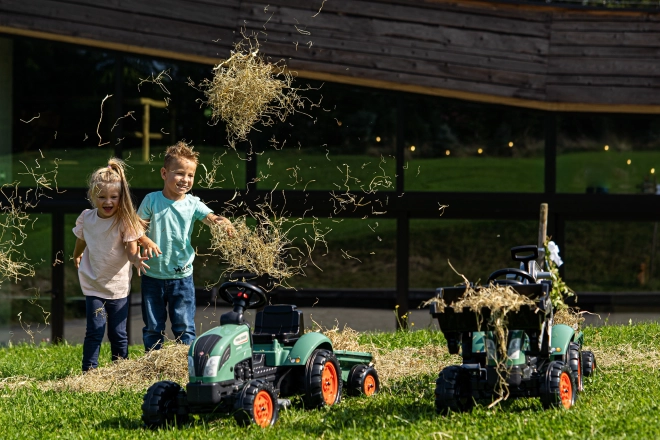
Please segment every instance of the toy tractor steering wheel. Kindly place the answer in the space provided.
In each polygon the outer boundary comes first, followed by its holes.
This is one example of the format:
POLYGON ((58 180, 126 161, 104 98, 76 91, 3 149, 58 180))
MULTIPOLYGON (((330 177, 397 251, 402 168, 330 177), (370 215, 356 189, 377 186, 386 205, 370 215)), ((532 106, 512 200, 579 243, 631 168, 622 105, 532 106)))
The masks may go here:
POLYGON ((505 285, 518 285, 523 284, 522 282, 517 280, 511 279, 507 279, 497 280, 498 277, 505 275, 514 275, 518 277, 522 278, 533 284, 537 282, 530 274, 522 270, 514 268, 504 268, 491 273, 487 281, 489 285, 492 281, 496 284, 505 285))
POLYGON ((231 304, 234 305, 236 301, 240 301, 241 300, 245 302, 245 309, 254 308, 258 308, 266 304, 268 300, 265 292, 260 287, 244 282, 234 281, 236 282, 225 282, 219 287, 218 294, 222 299, 231 304))

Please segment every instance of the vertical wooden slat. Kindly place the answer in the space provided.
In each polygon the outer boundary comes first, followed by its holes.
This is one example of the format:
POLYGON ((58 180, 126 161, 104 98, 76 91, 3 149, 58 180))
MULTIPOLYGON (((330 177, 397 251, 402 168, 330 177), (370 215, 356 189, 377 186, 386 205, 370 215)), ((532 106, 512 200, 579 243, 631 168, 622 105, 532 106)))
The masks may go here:
MULTIPOLYGON (((397 311, 397 329, 407 328, 407 320, 403 318, 408 314, 409 267, 409 213, 400 208, 397 217, 396 260, 396 302, 398 306, 397 311)), ((403 195, 404 191, 404 169, 405 159, 404 155, 405 147, 405 111, 403 97, 399 93, 396 100, 397 104, 396 147, 396 191, 399 196, 403 195)))
POLYGON ((557 142, 557 129, 556 114, 547 112, 545 116, 545 143, 544 186, 546 194, 556 194, 556 164, 557 142))
MULTIPOLYGON (((51 339, 53 343, 61 343, 64 339, 64 325, 65 303, 64 278, 64 262, 57 262, 57 256, 59 252, 64 250, 64 212, 61 210, 55 210, 52 214, 51 222, 52 254, 51 296, 52 294, 51 311, 51 339)), ((67 260, 63 257, 62 260, 67 260)))
MULTIPOLYGON (((115 53, 114 80, 114 115, 117 125, 111 133, 111 139, 123 139, 123 119, 120 118, 123 116, 123 56, 120 52, 115 53)), ((123 149, 121 141, 114 141, 114 156, 121 159, 123 155, 123 149)))

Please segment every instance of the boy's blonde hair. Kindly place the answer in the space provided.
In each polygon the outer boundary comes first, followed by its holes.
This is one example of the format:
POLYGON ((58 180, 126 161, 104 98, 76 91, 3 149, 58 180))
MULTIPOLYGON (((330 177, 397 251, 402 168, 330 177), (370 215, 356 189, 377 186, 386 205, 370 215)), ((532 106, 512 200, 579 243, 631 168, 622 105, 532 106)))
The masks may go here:
POLYGON ((131 229, 138 235, 143 234, 146 228, 147 222, 143 220, 137 215, 130 192, 129 185, 125 175, 125 164, 122 160, 113 157, 108 160, 108 166, 97 169, 90 177, 88 183, 88 188, 87 197, 94 208, 96 206, 93 201, 93 197, 97 196, 101 187, 112 185, 118 185, 120 190, 120 200, 117 211, 116 217, 113 224, 121 224, 126 231, 131 229))
POLYGON ((199 152, 194 151, 186 142, 180 141, 173 145, 168 147, 165 153, 164 163, 163 167, 167 169, 168 165, 176 158, 183 158, 189 160, 193 162, 197 165, 199 162, 198 160, 199 152))

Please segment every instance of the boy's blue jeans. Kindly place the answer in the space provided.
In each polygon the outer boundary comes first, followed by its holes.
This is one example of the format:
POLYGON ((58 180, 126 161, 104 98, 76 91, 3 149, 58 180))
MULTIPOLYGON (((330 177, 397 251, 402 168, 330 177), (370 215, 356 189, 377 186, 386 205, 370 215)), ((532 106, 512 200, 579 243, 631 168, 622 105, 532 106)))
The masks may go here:
POLYGON ((145 326, 143 330, 143 339, 145 350, 160 349, 164 339, 168 314, 171 322, 172 332, 178 342, 189 345, 195 340, 195 290, 192 276, 180 279, 159 279, 143 275, 141 283, 142 297, 142 313, 145 326))
POLYGON ((110 300, 92 296, 86 296, 86 332, 83 345, 82 371, 98 368, 98 359, 100 347, 105 333, 107 322, 108 336, 111 346, 112 360, 128 358, 128 341, 126 328, 128 313, 128 297, 114 300, 110 300))

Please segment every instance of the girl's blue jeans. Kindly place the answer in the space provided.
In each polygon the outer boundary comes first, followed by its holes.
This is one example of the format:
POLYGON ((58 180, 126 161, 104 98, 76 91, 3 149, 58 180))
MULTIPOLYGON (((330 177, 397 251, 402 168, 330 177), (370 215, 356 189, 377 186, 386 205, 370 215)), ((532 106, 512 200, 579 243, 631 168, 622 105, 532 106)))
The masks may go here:
POLYGON ((192 275, 181 279, 158 279, 143 275, 141 284, 142 296, 142 313, 145 326, 143 330, 143 339, 145 350, 160 349, 163 342, 168 314, 171 324, 172 332, 178 342, 189 345, 195 340, 195 290, 192 275))
POLYGON ((112 360, 128 358, 128 341, 126 329, 128 314, 128 297, 114 300, 110 300, 92 296, 86 296, 86 332, 83 345, 82 371, 98 368, 98 358, 101 344, 107 327, 108 337, 111 346, 112 360))

